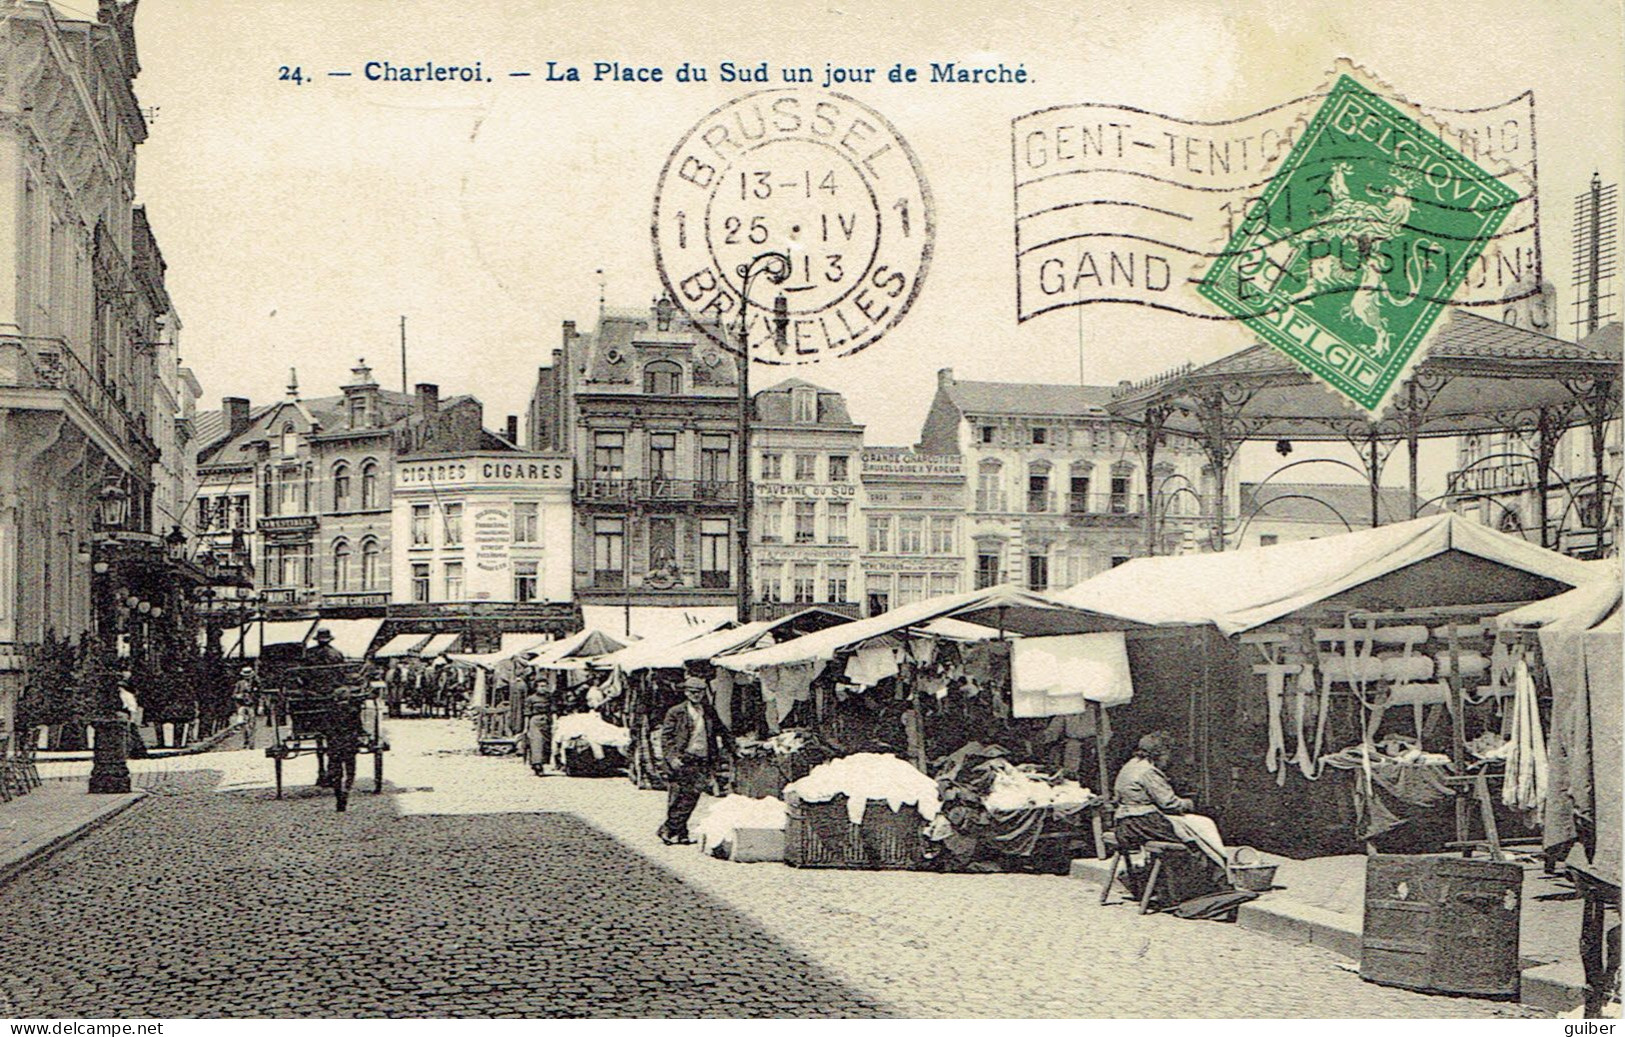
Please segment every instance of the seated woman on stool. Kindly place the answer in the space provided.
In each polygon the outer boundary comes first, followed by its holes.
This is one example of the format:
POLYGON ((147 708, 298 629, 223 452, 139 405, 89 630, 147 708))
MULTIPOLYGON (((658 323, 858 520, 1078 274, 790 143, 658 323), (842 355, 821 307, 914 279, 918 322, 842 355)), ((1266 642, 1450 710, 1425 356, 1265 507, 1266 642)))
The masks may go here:
POLYGON ((1164 773, 1170 754, 1169 737, 1160 730, 1141 737, 1133 756, 1120 770, 1114 785, 1114 828, 1120 846, 1126 851, 1134 851, 1153 841, 1184 843, 1202 852, 1222 869, 1226 862, 1226 851, 1216 825, 1211 819, 1193 813, 1193 800, 1178 796, 1164 773))

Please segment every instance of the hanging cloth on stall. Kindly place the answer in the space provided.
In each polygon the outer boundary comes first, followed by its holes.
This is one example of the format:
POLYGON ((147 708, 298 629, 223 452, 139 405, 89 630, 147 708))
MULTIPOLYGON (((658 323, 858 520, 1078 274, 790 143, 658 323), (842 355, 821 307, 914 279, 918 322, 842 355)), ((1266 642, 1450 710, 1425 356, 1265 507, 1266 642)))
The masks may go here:
POLYGON ((896 649, 886 644, 869 644, 858 649, 847 662, 844 673, 847 682, 862 687, 871 687, 886 678, 894 676, 899 672, 896 649))
POLYGON ((1297 669, 1295 665, 1270 663, 1253 666, 1254 672, 1265 676, 1268 714, 1268 743, 1264 759, 1266 771, 1277 776, 1277 786, 1285 784, 1285 767, 1281 764, 1286 754, 1282 713, 1285 677, 1297 669))
POLYGON ((1544 803, 1547 781, 1547 765, 1545 741, 1540 719, 1535 685, 1526 660, 1520 656, 1515 663, 1513 682, 1514 689, 1512 729, 1511 736, 1505 746, 1488 754, 1489 758, 1504 758, 1506 772, 1502 798, 1505 805, 1521 810, 1536 810, 1544 803))
POLYGON ((799 662, 764 668, 758 674, 764 699, 769 704, 768 717, 770 725, 776 732, 778 726, 798 702, 810 699, 810 688, 815 672, 815 664, 811 662, 799 662))

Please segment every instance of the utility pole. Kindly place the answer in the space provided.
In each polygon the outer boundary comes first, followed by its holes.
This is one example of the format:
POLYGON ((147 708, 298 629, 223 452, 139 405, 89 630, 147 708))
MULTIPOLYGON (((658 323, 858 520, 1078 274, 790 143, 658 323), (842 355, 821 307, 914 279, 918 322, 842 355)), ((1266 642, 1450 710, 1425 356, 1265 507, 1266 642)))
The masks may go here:
POLYGON ((400 318, 400 343, 401 365, 401 391, 403 396, 408 394, 407 350, 406 333, 406 318, 403 314, 400 318))
MULTIPOLYGON (((737 479, 737 556, 736 561, 737 617, 740 624, 749 623, 752 614, 750 560, 752 497, 750 471, 750 440, 752 403, 749 385, 750 360, 749 337, 749 295, 752 281, 764 272, 773 284, 782 284, 790 276, 791 264, 787 254, 769 251, 759 254, 736 269, 741 283, 740 309, 737 332, 738 438, 737 479)), ((775 299, 772 324, 775 340, 782 347, 786 340, 789 305, 781 292, 775 299)))

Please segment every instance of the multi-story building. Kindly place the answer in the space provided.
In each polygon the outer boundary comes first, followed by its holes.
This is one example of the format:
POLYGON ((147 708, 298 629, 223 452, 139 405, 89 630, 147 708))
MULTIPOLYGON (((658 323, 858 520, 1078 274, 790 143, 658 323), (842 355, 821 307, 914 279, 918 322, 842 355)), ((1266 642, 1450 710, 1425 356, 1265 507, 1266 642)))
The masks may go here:
POLYGON ((154 431, 174 421, 174 410, 159 411, 157 352, 177 323, 163 281, 163 262, 134 195, 135 151, 148 132, 132 86, 139 69, 133 27, 135 4, 101 0, 95 20, 69 20, 40 0, 16 0, 0 8, 0 423, 0 709, 9 710, 30 653, 48 636, 75 637, 92 628, 92 572, 98 496, 114 495, 128 504, 123 529, 136 535, 153 532, 155 499, 174 500, 175 488, 154 484, 169 477, 154 431))
POLYGON ((815 605, 856 615, 860 601, 859 542, 862 504, 858 462, 863 450, 863 426, 853 423, 842 394, 792 378, 755 394, 751 436, 752 470, 752 568, 756 618, 770 618, 815 605))
POLYGON ((554 353, 554 366, 542 369, 531 405, 529 446, 540 451, 566 451, 575 458, 575 593, 582 605, 730 605, 736 600, 737 438, 740 410, 735 358, 719 347, 666 298, 645 309, 602 311, 594 333, 578 335, 573 322, 565 322, 562 348, 554 353))
POLYGON ((302 399, 292 374, 286 398, 256 409, 242 398, 227 398, 219 415, 199 416, 199 489, 194 510, 196 527, 208 550, 220 552, 245 541, 258 575, 258 585, 272 605, 302 608, 380 608, 390 603, 394 551, 392 494, 402 459, 434 454, 514 454, 518 448, 483 428, 482 403, 469 395, 441 399, 436 385, 420 383, 412 397, 380 388, 362 361, 339 396, 302 399))
POLYGON ((861 561, 865 614, 872 615, 929 597, 966 590, 966 556, 962 538, 967 502, 963 458, 956 454, 930 455, 899 447, 868 447, 862 452, 861 479, 864 495, 861 561))
MULTIPOLYGON (((1156 470, 1146 473, 1132 430, 1112 421, 1104 408, 1113 391, 1108 387, 957 381, 950 369, 939 370, 938 389, 921 432, 920 454, 961 456, 969 486, 967 524, 961 538, 976 588, 1012 581, 1037 590, 1070 586, 1134 556, 1147 553, 1147 500, 1156 504, 1157 553, 1170 552, 1182 541, 1185 526, 1196 522, 1218 487, 1196 441, 1170 434, 1158 445, 1156 470)), ((1233 482, 1225 498, 1234 501, 1233 482)))
POLYGON ((571 600, 572 466, 569 456, 514 452, 406 454, 396 460, 392 481, 393 601, 417 604, 484 602, 518 604, 571 600))
MULTIPOLYGON (((1616 552, 1621 516, 1622 443, 1620 418, 1614 417, 1603 425, 1600 481, 1591 425, 1578 407, 1569 415, 1573 425, 1557 436, 1552 451, 1544 510, 1540 499, 1537 463, 1541 443, 1537 430, 1528 427, 1460 437, 1457 441, 1457 467, 1447 475, 1444 502, 1454 512, 1554 549, 1582 557, 1603 557, 1616 552)), ((1576 349, 1617 361, 1622 352, 1622 325, 1613 322, 1600 328, 1576 344, 1576 349)))

